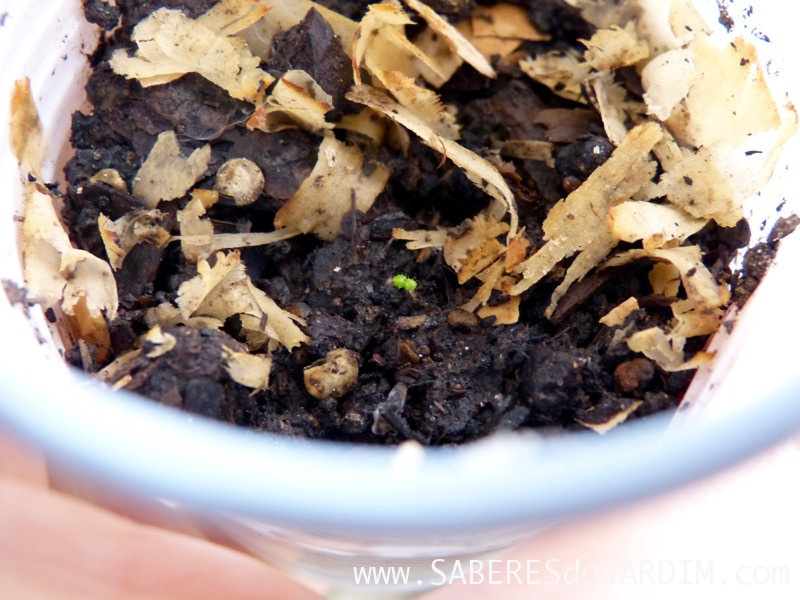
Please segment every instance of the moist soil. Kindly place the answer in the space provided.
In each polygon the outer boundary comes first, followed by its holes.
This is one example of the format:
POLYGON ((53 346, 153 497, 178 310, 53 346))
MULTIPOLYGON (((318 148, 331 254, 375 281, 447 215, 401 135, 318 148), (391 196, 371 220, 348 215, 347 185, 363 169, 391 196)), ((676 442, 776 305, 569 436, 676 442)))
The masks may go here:
MULTIPOLYGON (((329 244, 309 235, 241 251, 249 277, 275 301, 306 319, 309 343, 291 352, 275 352, 269 389, 257 393, 232 381, 220 364, 221 346, 244 350, 234 318, 222 330, 170 328, 177 347, 159 358, 137 357, 127 388, 162 403, 253 429, 311 438, 390 444, 409 439, 432 445, 462 443, 499 430, 524 428, 583 429, 582 423, 602 423, 634 402, 641 402, 630 418, 639 418, 678 405, 692 373, 666 373, 622 343, 613 343, 614 331, 597 321, 621 301, 635 295, 644 309, 632 314, 633 331, 666 323, 671 317, 668 299, 651 295, 647 274, 651 265, 646 262, 595 272, 573 286, 549 321, 542 315, 557 281, 543 281, 524 295, 518 323, 502 327, 458 308, 475 293, 476 284, 459 285, 438 251, 412 252, 391 237, 392 228, 422 229, 440 225, 455 227, 484 208, 489 200, 458 169, 412 138, 407 156, 399 156, 351 135, 367 158, 383 162, 393 173, 387 188, 367 214, 352 212, 343 219, 344 235, 329 244), (356 386, 341 399, 317 400, 304 388, 303 369, 337 347, 357 352, 360 366, 356 386), (413 293, 390 285, 395 274, 405 274, 419 283, 413 293)), ((86 89, 94 110, 72 115, 72 142, 76 154, 64 170, 68 184, 64 215, 76 245, 106 259, 96 223, 100 212, 114 220, 143 205, 140 199, 101 183, 89 184, 89 178, 102 168, 114 168, 129 184, 161 131, 175 130, 186 153, 209 142, 213 159, 198 187, 213 188, 215 171, 228 159, 242 157, 252 160, 265 172, 266 188, 257 202, 244 208, 222 201, 208 211, 217 232, 271 231, 275 213, 313 170, 321 138, 297 128, 269 134, 244 127, 252 108, 199 76, 190 74, 172 83, 147 89, 114 74, 106 62, 115 48, 132 47, 129 36, 134 24, 158 7, 178 8, 195 18, 215 3, 211 0, 117 0, 115 7, 97 0, 83 0, 87 18, 109 31, 92 59, 94 69, 86 89)), ((555 142, 555 167, 531 159, 504 162, 500 169, 516 195, 522 222, 532 240, 541 240, 541 224, 549 209, 607 159, 612 149, 597 115, 559 98, 510 67, 498 66, 500 77, 489 81, 465 64, 440 91, 445 102, 456 105, 463 145, 484 156, 493 143, 512 138, 555 142)), ((197 274, 195 265, 185 260, 178 241, 161 248, 139 243, 116 273, 121 305, 118 318, 110 324, 114 358, 134 348, 145 331, 144 310, 175 298, 180 284, 197 274)), ((276 75, 288 69, 305 69, 334 97, 337 112, 355 112, 358 108, 341 99, 352 84, 351 65, 326 22, 314 10, 300 24, 276 38, 270 63, 262 66, 276 75)), ((748 244, 749 230, 745 222, 730 230, 711 226, 689 240, 703 247, 708 265, 721 280, 739 284, 738 301, 752 288, 766 255, 772 255, 777 239, 765 244, 743 273, 733 277, 727 266, 735 250, 748 244)), ((574 10, 559 0, 541 0, 528 9, 533 24, 554 37, 546 48, 574 46, 593 32, 574 10)), ((475 5, 469 0, 436 0, 428 4, 450 18, 466 15, 475 5)), ((326 0, 321 3, 355 19, 364 14, 367 1, 326 0)), ((158 205, 165 215, 161 225, 177 235, 176 212, 187 198, 158 205)), ((703 348, 704 338, 689 343, 687 353, 703 348)), ((535 53, 545 46, 527 42, 525 49, 535 53)), ((636 82, 627 77, 630 93, 636 93, 636 82)), ((81 365, 78 351, 70 359, 81 365)))

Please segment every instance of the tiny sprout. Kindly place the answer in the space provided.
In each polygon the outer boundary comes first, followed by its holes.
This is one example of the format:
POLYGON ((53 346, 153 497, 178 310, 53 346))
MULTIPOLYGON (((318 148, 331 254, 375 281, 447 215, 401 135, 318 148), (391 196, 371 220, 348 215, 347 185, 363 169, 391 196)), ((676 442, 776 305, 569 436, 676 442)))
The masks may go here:
POLYGON ((391 280, 394 287, 412 292, 417 288, 417 282, 413 279, 402 274, 397 274, 391 280))

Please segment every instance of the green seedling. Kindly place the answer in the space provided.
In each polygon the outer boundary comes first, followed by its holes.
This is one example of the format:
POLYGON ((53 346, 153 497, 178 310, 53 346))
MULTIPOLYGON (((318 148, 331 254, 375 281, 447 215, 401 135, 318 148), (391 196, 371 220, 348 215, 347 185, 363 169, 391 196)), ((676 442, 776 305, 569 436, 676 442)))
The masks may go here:
POLYGON ((417 282, 413 279, 402 274, 396 274, 392 279, 392 284, 397 288, 406 290, 412 293, 417 287, 417 282))

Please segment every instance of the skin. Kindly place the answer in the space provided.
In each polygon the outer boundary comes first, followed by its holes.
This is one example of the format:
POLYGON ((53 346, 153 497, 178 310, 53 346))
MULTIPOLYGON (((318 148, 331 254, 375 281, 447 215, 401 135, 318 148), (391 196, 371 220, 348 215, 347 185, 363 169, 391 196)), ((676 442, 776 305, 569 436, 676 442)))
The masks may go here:
POLYGON ((4 597, 23 598, 58 598, 63 600, 138 599, 185 600, 202 598, 251 599, 270 599, 287 598, 310 600, 320 596, 270 566, 223 546, 144 523, 81 500, 50 486, 44 459, 41 454, 0 430, 0 558, 0 588, 4 597))
MULTIPOLYGON (((666 563, 679 566, 697 561, 707 566, 712 560, 715 583, 684 584, 679 576, 659 585, 624 580, 615 584, 490 584, 442 586, 421 597, 427 600, 566 598, 577 600, 652 598, 800 598, 800 560, 795 548, 800 528, 796 513, 800 500, 800 488, 795 482, 800 463, 800 438, 796 438, 744 464, 679 491, 554 527, 528 541, 491 557, 503 561, 540 561, 535 580, 552 581, 543 564, 554 560, 560 573, 578 561, 583 565, 666 563), (777 585, 753 585, 753 568, 786 568, 790 579, 777 585)), ((309 599, 321 597, 270 566, 221 545, 164 528, 177 526, 148 512, 146 521, 118 500, 114 512, 53 487, 42 455, 0 428, 0 587, 3 597, 97 600, 106 598, 179 600, 205 598, 248 599, 309 599)), ((506 573, 501 567, 498 578, 503 579, 506 573)), ((116 504, 110 497, 102 503, 116 504)), ((698 576, 689 568, 689 578, 698 576)))

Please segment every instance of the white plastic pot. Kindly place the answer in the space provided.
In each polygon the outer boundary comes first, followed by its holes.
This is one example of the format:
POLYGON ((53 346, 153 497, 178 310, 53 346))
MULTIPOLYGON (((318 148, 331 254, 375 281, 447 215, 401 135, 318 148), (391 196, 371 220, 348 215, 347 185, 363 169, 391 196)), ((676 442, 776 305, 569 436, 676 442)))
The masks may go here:
MULTIPOLYGON (((181 413, 129 395, 113 393, 66 370, 40 309, 13 305, 0 293, 0 420, 44 447, 55 472, 139 498, 164 499, 175 511, 238 542, 254 554, 293 571, 343 587, 354 586, 352 565, 412 565, 424 585, 433 559, 470 558, 510 544, 555 521, 643 497, 702 477, 771 445, 800 428, 800 373, 795 358, 800 322, 795 306, 800 241, 793 235, 784 242, 776 264, 725 340, 717 339, 718 359, 698 376, 678 419, 668 414, 620 427, 603 437, 588 433, 542 438, 533 433, 509 434, 457 448, 417 451, 304 441, 249 432, 181 413)), ((96 44, 97 32, 82 20, 80 0, 0 0, 0 96, 5 107, 13 81, 28 75, 52 146, 43 175, 58 181, 67 155, 71 112, 84 105, 83 87, 88 69, 85 57, 96 44)), ((800 74, 792 58, 800 48, 793 28, 798 22, 796 5, 772 0, 758 3, 747 17, 732 3, 728 8, 739 29, 772 38, 758 47, 772 81, 800 92, 800 74)), ((21 192, 20 173, 8 148, 7 117, 0 120, 0 177, 4 192, 0 210, 0 278, 21 282, 17 236, 21 192)), ((761 222, 785 197, 784 215, 798 206, 797 139, 786 149, 773 181, 748 208, 754 231, 761 232, 761 222)), ((696 2, 709 15, 717 9, 714 0, 696 2)))

